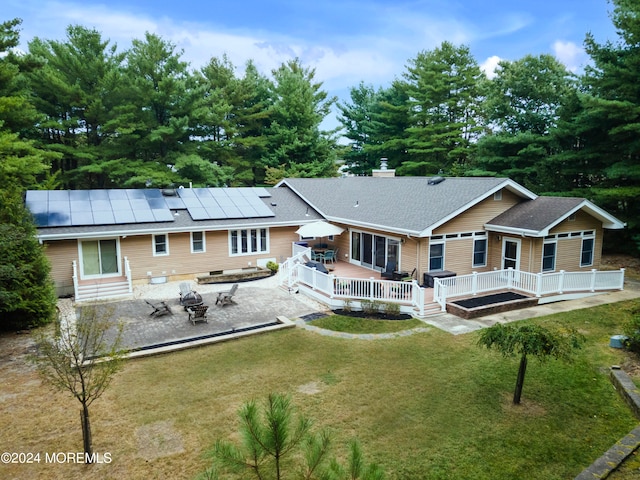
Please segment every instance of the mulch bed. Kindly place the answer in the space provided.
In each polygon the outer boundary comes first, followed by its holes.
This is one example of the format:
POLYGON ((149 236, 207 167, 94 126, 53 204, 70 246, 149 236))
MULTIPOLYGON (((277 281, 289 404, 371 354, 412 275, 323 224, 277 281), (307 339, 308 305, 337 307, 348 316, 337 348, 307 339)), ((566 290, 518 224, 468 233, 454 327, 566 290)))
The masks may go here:
POLYGON ((363 318, 375 320, 407 320, 412 318, 412 316, 408 314, 397 314, 393 315, 382 312, 373 313, 361 311, 348 311, 341 309, 332 310, 334 314, 346 316, 357 318, 363 318))

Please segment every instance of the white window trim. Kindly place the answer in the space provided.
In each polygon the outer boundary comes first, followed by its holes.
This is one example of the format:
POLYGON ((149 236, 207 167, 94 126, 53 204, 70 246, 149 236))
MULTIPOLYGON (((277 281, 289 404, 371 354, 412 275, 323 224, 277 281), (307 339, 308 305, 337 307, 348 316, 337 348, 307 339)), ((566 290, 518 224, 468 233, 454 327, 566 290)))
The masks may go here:
POLYGON ((472 239, 473 243, 472 252, 472 267, 477 268, 486 267, 488 258, 488 250, 489 246, 487 237, 474 236, 472 239), (480 240, 484 240, 485 244, 485 248, 484 263, 480 264, 475 264, 475 256, 476 252, 475 248, 476 242, 480 240))
POLYGON ((434 271, 434 272, 439 271, 445 271, 446 259, 446 242, 444 241, 437 241, 435 242, 430 242, 429 246, 428 259, 428 270, 429 272, 434 271), (439 270, 431 270, 431 247, 436 245, 442 245, 442 268, 439 270))
POLYGON ((593 266, 594 262, 595 252, 596 241, 595 240, 595 235, 591 235, 593 236, 586 236, 582 238, 580 252, 579 265, 581 268, 584 267, 588 267, 593 266), (583 264, 582 262, 582 258, 584 250, 584 244, 585 240, 591 240, 592 242, 591 257, 591 261, 587 264, 583 264))
POLYGON ((157 234, 153 234, 152 237, 152 249, 153 255, 154 257, 159 256, 168 256, 170 251, 169 248, 169 236, 167 233, 161 234, 163 233, 159 233, 157 234), (158 253, 156 249, 156 237, 158 237, 159 236, 163 236, 165 237, 166 247, 166 252, 164 252, 158 253))
POLYGON ((199 232, 190 232, 190 239, 191 253, 194 254, 205 253, 206 251, 206 233, 203 231, 199 232), (193 237, 194 233, 200 233, 202 236, 202 250, 194 250, 194 239, 193 237))
POLYGON ((556 264, 558 251, 558 242, 556 241, 547 241, 543 242, 543 248, 541 257, 541 269, 540 271, 544 273, 548 273, 555 272, 556 268, 556 264), (544 270, 544 245, 546 245, 547 244, 554 244, 555 246, 553 258, 553 265, 551 269, 544 270))
POLYGON ((242 228, 230 230, 228 232, 228 246, 229 256, 232 257, 256 255, 268 254, 270 250, 270 230, 266 227, 250 227, 246 228, 242 228), (240 252, 240 239, 241 237, 240 232, 244 230, 248 232, 247 240, 249 249, 250 249, 250 230, 256 230, 258 242, 260 244, 261 235, 260 234, 261 230, 265 230, 265 240, 266 244, 263 249, 259 249, 255 251, 240 252), (232 233, 237 231, 238 245, 238 253, 232 253, 232 233))

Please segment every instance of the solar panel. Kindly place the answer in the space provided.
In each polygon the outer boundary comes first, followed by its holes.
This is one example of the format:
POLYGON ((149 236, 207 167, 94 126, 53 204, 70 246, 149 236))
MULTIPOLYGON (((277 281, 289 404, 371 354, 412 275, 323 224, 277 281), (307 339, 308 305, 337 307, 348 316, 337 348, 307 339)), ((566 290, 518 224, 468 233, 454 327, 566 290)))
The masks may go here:
POLYGON ((228 188, 180 188, 176 190, 177 195, 165 197, 160 189, 114 189, 59 191, 27 191, 26 205, 33 214, 38 226, 81 226, 174 221, 172 210, 187 209, 193 220, 209 220, 235 218, 257 218, 274 216, 273 212, 267 207, 262 199, 271 197, 267 189, 260 187, 228 188))
POLYGON ((178 193, 193 220, 237 218, 253 218, 274 216, 273 212, 265 205, 261 198, 270 196, 265 188, 257 188, 242 187, 238 188, 208 188, 178 189, 178 193))
MULTIPOLYGON (((41 227, 103 225, 148 222, 167 222, 174 221, 173 215, 160 190, 110 189, 101 190, 41 191, 28 191, 26 197, 26 204, 34 216, 37 225, 41 227)), ((179 207, 184 208, 181 199, 179 207)))

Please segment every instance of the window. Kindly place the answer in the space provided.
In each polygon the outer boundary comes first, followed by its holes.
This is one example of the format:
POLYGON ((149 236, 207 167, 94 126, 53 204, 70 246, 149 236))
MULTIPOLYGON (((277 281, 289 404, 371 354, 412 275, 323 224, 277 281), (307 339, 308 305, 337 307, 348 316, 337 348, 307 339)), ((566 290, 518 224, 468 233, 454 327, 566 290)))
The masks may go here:
POLYGON ((153 236, 154 242, 154 256, 168 255, 169 253, 168 242, 168 238, 166 234, 159 234, 153 236))
POLYGON ((439 271, 444 270, 444 243, 438 244, 431 244, 430 248, 429 259, 429 271, 439 271))
POLYGON ((543 244, 542 270, 544 272, 554 271, 555 269, 556 248, 556 244, 557 243, 553 242, 543 244))
POLYGON ((581 255, 581 260, 580 265, 581 267, 590 266, 593 264, 594 244, 594 238, 584 238, 582 242, 581 255))
POLYGON ((495 192, 493 197, 494 199, 494 201, 501 201, 502 199, 502 190, 498 190, 500 191, 495 192))
POLYGON ((481 267, 486 266, 487 258, 487 238, 483 239, 478 239, 474 240, 473 263, 473 267, 481 267))
POLYGON ((268 242, 267 229, 263 228, 256 229, 248 229, 234 230, 230 231, 230 251, 231 255, 243 255, 264 252, 268 252, 268 242))
POLYGON ((205 251, 205 237, 204 232, 191 232, 191 249, 192 253, 200 253, 205 251))

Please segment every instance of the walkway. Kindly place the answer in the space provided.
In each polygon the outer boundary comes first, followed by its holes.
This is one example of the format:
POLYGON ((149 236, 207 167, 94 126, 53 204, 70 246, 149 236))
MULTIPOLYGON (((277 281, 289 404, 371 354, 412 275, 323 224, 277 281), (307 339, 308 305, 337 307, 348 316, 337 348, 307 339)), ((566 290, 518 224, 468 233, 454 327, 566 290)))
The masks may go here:
POLYGON ((587 294, 566 295, 540 299, 540 303, 536 306, 527 308, 494 314, 471 320, 465 320, 459 317, 445 313, 425 318, 424 322, 455 335, 467 333, 491 326, 497 323, 505 323, 544 316, 562 312, 586 308, 633 299, 640 298, 640 281, 625 281, 625 289, 621 291, 603 292, 592 294, 587 294))
MULTIPOLYGON (((216 293, 229 288, 230 284, 204 285, 192 284, 210 307, 211 315, 208 323, 190 324, 187 314, 178 302, 179 282, 173 282, 161 285, 144 285, 134 288, 134 300, 104 302, 114 309, 113 317, 125 323, 125 347, 133 351, 132 356, 146 355, 226 340, 265 331, 296 326, 323 335, 347 339, 377 340, 403 337, 427 331, 431 326, 455 335, 469 333, 492 325, 499 322, 503 323, 633 299, 640 298, 640 282, 627 281, 624 291, 600 293, 586 297, 560 301, 548 302, 534 307, 467 320, 445 313, 422 319, 426 326, 398 332, 381 334, 352 334, 321 329, 306 322, 300 318, 315 313, 327 311, 326 307, 301 294, 289 293, 279 288, 275 276, 267 279, 241 283, 236 296, 236 303, 223 307, 215 306, 216 293), (173 314, 155 318, 149 316, 151 309, 144 300, 157 301, 162 299, 169 303, 173 314)), ((74 306, 68 298, 59 302, 61 313, 67 318, 75 318, 74 306)))

